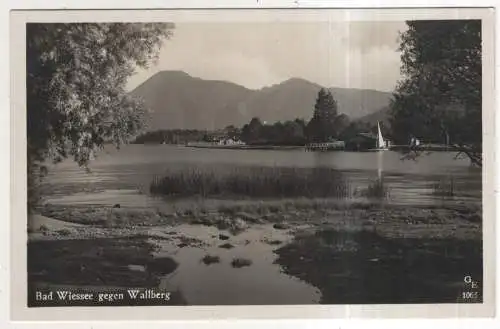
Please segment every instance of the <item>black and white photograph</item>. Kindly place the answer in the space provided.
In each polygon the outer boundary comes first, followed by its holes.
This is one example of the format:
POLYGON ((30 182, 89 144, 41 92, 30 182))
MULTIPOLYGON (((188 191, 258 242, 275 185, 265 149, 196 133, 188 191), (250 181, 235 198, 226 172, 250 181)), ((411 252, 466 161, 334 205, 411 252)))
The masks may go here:
POLYGON ((27 293, 25 304, 27 308, 101 306, 174 306, 483 304, 489 286, 485 284, 484 227, 493 220, 484 214, 484 111, 484 87, 484 52, 485 25, 481 18, 418 18, 408 8, 406 16, 340 19, 288 19, 204 20, 173 19, 175 15, 149 21, 25 22, 25 43, 26 168, 17 169, 26 173, 27 293))

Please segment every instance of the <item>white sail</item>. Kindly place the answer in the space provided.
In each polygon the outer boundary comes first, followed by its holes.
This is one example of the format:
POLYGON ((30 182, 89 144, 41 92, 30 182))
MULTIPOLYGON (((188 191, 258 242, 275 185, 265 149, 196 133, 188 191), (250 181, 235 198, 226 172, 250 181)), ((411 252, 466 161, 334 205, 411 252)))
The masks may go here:
POLYGON ((378 149, 382 149, 385 148, 385 142, 382 135, 380 127, 379 122, 377 122, 378 128, 378 132, 377 147, 378 149))

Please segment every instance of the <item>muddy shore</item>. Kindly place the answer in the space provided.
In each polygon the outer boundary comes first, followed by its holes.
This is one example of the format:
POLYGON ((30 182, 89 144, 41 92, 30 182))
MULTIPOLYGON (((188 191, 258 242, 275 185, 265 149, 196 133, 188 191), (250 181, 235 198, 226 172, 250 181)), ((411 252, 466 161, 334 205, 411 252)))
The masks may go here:
MULTIPOLYGON (((117 287, 157 287, 170 281, 161 279, 175 274, 182 262, 176 255, 183 249, 198 250, 201 256, 199 262, 208 267, 224 266, 235 271, 253 267, 258 258, 253 260, 242 257, 225 258, 224 252, 253 245, 266 246, 275 257, 264 262, 273 263, 283 273, 320 290, 319 303, 432 303, 460 302, 464 274, 482 279, 482 216, 480 207, 460 205, 449 207, 434 207, 382 206, 375 204, 344 205, 333 202, 280 202, 249 204, 210 208, 174 209, 170 211, 120 207, 47 205, 38 209, 39 215, 33 217, 28 228, 28 266, 30 290, 62 286, 75 289, 117 287), (245 236, 251 230, 263 233, 245 236), (190 234, 190 229, 204 234, 190 234)), ((171 287, 175 294, 171 305, 193 304, 179 288, 171 287)))

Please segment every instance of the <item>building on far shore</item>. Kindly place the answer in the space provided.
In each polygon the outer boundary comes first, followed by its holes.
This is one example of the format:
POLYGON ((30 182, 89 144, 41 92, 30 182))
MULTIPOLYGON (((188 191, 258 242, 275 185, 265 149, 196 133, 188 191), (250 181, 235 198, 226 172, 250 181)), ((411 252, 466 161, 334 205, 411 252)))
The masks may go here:
MULTIPOLYGON (((348 140, 345 145, 345 149, 351 151, 362 151, 369 150, 377 148, 377 135, 370 133, 359 133, 357 136, 348 140)), ((389 139, 384 138, 385 144, 388 147, 390 147, 392 143, 389 139)))
POLYGON ((206 137, 204 143, 207 144, 217 145, 221 146, 240 145, 244 145, 244 143, 240 140, 236 138, 230 137, 229 135, 222 131, 217 131, 219 132, 214 132, 206 135, 206 137))
POLYGON ((244 145, 244 143, 242 141, 238 140, 228 137, 227 138, 223 138, 217 141, 219 142, 216 142, 220 145, 244 145))

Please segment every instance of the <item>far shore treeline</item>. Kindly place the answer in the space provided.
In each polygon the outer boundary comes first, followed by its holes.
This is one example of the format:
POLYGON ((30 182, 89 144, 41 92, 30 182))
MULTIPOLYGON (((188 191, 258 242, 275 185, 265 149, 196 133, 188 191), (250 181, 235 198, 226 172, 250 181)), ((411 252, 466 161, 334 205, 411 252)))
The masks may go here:
MULTIPOLYGON (((331 92, 326 89, 320 89, 313 110, 312 117, 309 121, 299 118, 294 120, 280 121, 272 123, 263 122, 260 118, 255 117, 242 127, 228 126, 223 129, 212 131, 204 130, 182 129, 160 130, 143 133, 132 142, 138 144, 150 143, 183 144, 190 142, 212 142, 221 139, 231 139, 241 141, 249 145, 301 146, 313 142, 326 142, 336 140, 350 140, 356 138, 360 132, 375 133, 376 125, 360 121, 351 121, 346 114, 339 114, 337 102, 331 92)), ((389 134, 389 129, 384 133, 389 134)))

